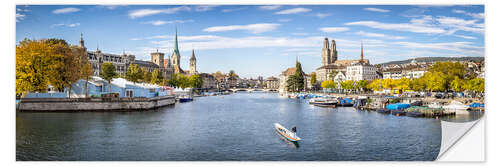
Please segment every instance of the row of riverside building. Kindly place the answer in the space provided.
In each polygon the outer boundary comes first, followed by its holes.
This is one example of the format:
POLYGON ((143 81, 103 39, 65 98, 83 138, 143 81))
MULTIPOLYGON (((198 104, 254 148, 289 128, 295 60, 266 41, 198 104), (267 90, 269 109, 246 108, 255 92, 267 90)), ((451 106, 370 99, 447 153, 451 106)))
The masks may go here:
MULTIPOLYGON (((338 53, 335 39, 332 40, 330 45, 328 38, 325 38, 323 44, 321 59, 321 66, 315 70, 317 80, 316 85, 311 85, 311 74, 304 73, 305 78, 304 82, 305 90, 310 90, 314 87, 320 87, 321 82, 328 80, 332 80, 337 84, 337 88, 340 88, 340 82, 347 80, 352 80, 356 81, 363 80, 387 79, 414 78, 418 78, 423 76, 429 67, 430 67, 436 62, 417 62, 415 58, 409 63, 403 64, 381 65, 374 65, 370 64, 369 60, 364 58, 363 45, 361 42, 361 53, 359 59, 347 60, 338 60, 338 53), (336 75, 331 76, 332 73, 336 73, 336 75)), ((475 72, 477 76, 484 78, 484 61, 478 62, 466 61, 468 62, 461 62, 468 68, 475 72)), ((280 74, 279 85, 280 94, 286 92, 286 79, 295 73, 295 66, 287 69, 280 74)))

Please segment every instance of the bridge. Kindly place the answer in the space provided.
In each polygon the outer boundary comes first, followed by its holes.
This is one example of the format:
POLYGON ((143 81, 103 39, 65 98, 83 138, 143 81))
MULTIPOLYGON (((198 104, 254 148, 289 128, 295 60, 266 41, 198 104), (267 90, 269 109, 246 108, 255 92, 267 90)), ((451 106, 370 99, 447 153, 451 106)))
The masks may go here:
POLYGON ((279 90, 275 89, 259 88, 230 88, 229 90, 233 92, 242 91, 252 92, 255 91, 270 92, 276 92, 279 90))

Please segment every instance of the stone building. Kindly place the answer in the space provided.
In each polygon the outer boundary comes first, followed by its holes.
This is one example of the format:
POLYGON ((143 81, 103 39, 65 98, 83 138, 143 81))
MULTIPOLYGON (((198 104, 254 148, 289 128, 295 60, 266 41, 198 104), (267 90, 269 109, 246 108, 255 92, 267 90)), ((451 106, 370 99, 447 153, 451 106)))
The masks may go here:
POLYGON ((207 73, 202 73, 198 74, 202 79, 203 80, 202 89, 210 90, 213 89, 217 89, 218 87, 218 83, 215 77, 215 76, 212 75, 207 73))
MULTIPOLYGON (((287 82, 286 82, 290 76, 295 74, 296 68, 297 67, 293 67, 289 68, 280 74, 279 83, 279 91, 280 93, 284 93, 287 92, 286 85, 287 87, 287 82)), ((304 89, 309 89, 313 86, 310 83, 310 75, 303 73, 304 79, 304 89)))
POLYGON ((321 58, 322 56, 322 66, 316 69, 317 80, 319 84, 323 81, 327 80, 331 80, 334 78, 330 78, 329 74, 335 71, 336 72, 346 72, 347 68, 347 66, 351 65, 351 64, 360 62, 362 63, 369 64, 369 60, 363 58, 363 54, 361 54, 361 56, 359 60, 338 60, 338 52, 336 48, 336 44, 335 40, 332 40, 331 46, 331 48, 327 37, 324 40, 321 58))
POLYGON ((89 62, 94 72, 94 76, 99 76, 101 69, 102 64, 106 62, 112 63, 115 67, 117 73, 123 76, 126 72, 131 64, 137 64, 141 68, 147 71, 152 72, 157 69, 162 73, 163 77, 168 79, 171 74, 169 69, 164 67, 164 53, 158 52, 158 51, 151 53, 151 61, 136 60, 135 55, 129 54, 124 53, 120 55, 117 54, 103 53, 97 47, 96 51, 88 51, 84 44, 83 35, 81 35, 80 43, 80 47, 84 48, 84 49, 87 54, 89 62))
POLYGON ((278 78, 274 77, 270 77, 266 79, 265 84, 267 89, 279 89, 279 87, 280 83, 278 78))

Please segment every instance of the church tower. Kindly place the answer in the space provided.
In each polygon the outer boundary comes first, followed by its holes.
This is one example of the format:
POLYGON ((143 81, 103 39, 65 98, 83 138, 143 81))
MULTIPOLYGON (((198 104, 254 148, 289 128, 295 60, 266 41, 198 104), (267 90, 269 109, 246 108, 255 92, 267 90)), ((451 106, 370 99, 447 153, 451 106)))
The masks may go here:
POLYGON ((330 56, 331 56, 330 61, 329 65, 330 64, 336 63, 334 62, 338 60, 338 55, 337 55, 338 53, 336 49, 336 44, 335 40, 332 40, 332 44, 330 56))
POLYGON ((324 66, 330 64, 331 60, 330 59, 330 51, 328 38, 325 38, 324 41, 324 45, 322 51, 322 66, 324 66))
POLYGON ((151 53, 151 62, 152 62, 156 64, 161 68, 165 68, 164 65, 164 53, 159 52, 157 48, 156 52, 151 53))
POLYGON ((191 59, 190 57, 189 70, 190 74, 195 74, 197 73, 196 68, 196 59, 194 51, 194 50, 193 48, 191 59))
POLYGON ((81 33, 80 43, 79 41, 80 45, 80 47, 84 49, 85 51, 86 49, 84 43, 83 37, 83 33, 81 33))
POLYGON ((175 73, 183 73, 183 72, 180 66, 180 59, 181 59, 178 46, 177 27, 176 29, 174 43, 174 49, 172 55, 171 61, 172 63, 173 68, 174 66, 175 73))

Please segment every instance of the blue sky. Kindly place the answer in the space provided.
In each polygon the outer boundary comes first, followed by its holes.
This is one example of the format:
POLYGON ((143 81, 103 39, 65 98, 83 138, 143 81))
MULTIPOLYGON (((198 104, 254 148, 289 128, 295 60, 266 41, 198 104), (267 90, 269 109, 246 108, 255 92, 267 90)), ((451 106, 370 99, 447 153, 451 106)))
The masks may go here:
POLYGON ((168 54, 172 54, 173 36, 177 26, 179 38, 179 47, 181 51, 181 67, 187 70, 192 48, 197 56, 198 71, 212 73, 218 71, 227 72, 234 69, 242 77, 277 76, 288 67, 294 66, 297 55, 305 72, 313 72, 321 63, 321 49, 324 36, 336 40, 340 59, 359 59, 361 40, 364 46, 364 56, 374 64, 417 57, 441 56, 446 57, 469 56, 484 56, 484 5, 437 6, 369 5, 236 5, 207 6, 203 5, 40 5, 17 5, 16 10, 16 43, 24 39, 61 38, 74 45, 78 44, 81 32, 84 36, 87 50, 95 50, 98 46, 102 52, 120 54, 124 51, 136 55, 137 59, 150 60, 149 54, 157 49, 168 54))

